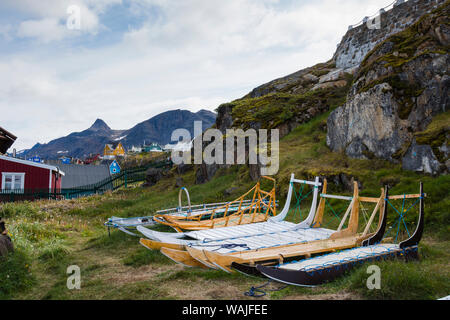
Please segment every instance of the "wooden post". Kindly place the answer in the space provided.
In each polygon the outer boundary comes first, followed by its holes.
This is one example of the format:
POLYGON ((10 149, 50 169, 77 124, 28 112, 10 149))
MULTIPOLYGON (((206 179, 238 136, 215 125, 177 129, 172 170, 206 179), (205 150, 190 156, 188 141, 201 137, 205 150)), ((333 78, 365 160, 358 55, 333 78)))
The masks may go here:
POLYGON ((380 209, 384 200, 384 191, 385 190, 381 189, 381 195, 379 200, 375 207, 371 216, 368 222, 362 235, 362 237, 366 236, 368 233, 370 229, 370 227, 375 217, 377 211, 381 212, 380 213, 379 216, 379 220, 378 227, 379 227, 381 223, 382 211, 378 209, 380 209))
POLYGON ((357 181, 354 181, 354 192, 353 196, 354 200, 354 205, 352 209, 349 221, 348 229, 351 234, 356 234, 357 230, 358 230, 359 214, 359 208, 360 204, 359 199, 359 186, 357 181))
MULTIPOLYGON (((319 228, 321 227, 323 222, 323 218, 325 206, 325 198, 321 197, 316 213, 315 218, 312 225, 313 225, 314 228, 319 228)), ((324 179, 322 191, 323 194, 326 194, 327 190, 327 181, 328 180, 324 179)))
POLYGON ((224 218, 227 218, 226 220, 225 227, 229 226, 228 225, 229 220, 229 216, 227 217, 227 215, 229 207, 230 204, 228 203, 226 207, 225 212, 224 218))
MULTIPOLYGON (((338 239, 346 237, 353 236, 357 233, 359 217, 359 188, 358 183, 356 180, 354 183, 354 191, 352 200, 351 205, 351 211, 348 226, 346 229, 342 230, 338 229, 339 230, 331 235, 329 239, 338 239)), ((344 217, 342 222, 341 220, 341 225, 343 225, 343 222, 346 217, 344 217)))

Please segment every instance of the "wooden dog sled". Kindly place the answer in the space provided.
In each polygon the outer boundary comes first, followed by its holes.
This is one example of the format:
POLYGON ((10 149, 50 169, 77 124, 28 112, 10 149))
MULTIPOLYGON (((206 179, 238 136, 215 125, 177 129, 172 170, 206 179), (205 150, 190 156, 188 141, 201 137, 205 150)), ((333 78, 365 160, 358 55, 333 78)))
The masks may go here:
POLYGON ((424 226, 424 200, 423 185, 421 182, 419 195, 404 195, 403 198, 388 196, 388 187, 386 187, 386 203, 390 200, 406 199, 406 197, 419 199, 419 219, 414 233, 407 239, 398 244, 392 243, 380 243, 385 233, 385 229, 389 205, 399 213, 400 219, 396 222, 400 225, 404 221, 400 221, 403 217, 414 205, 406 210, 403 202, 401 212, 389 203, 385 205, 383 221, 382 226, 375 235, 363 243, 362 247, 348 250, 291 263, 286 263, 273 267, 258 265, 257 270, 262 274, 276 281, 299 286, 314 286, 331 281, 345 273, 356 265, 371 261, 400 258, 407 260, 418 258, 418 245, 422 237, 424 226))

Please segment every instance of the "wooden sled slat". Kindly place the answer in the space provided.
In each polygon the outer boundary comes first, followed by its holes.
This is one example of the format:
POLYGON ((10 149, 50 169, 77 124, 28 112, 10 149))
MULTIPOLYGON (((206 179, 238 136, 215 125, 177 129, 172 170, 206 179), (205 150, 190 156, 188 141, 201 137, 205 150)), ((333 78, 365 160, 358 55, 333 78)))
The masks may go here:
POLYGON ((163 248, 167 248, 177 250, 183 250, 184 248, 184 246, 175 244, 168 243, 164 243, 147 239, 141 238, 140 240, 140 244, 147 248, 151 250, 160 250, 163 248))
POLYGON ((183 250, 178 250, 167 248, 161 248, 161 253, 173 261, 183 265, 183 266, 190 267, 197 267, 205 269, 208 269, 208 267, 194 259, 187 251, 183 250))
POLYGON ((214 264, 210 263, 202 250, 198 250, 190 247, 186 247, 186 250, 191 256, 193 258, 199 262, 208 267, 213 269, 217 269, 217 268, 214 264))

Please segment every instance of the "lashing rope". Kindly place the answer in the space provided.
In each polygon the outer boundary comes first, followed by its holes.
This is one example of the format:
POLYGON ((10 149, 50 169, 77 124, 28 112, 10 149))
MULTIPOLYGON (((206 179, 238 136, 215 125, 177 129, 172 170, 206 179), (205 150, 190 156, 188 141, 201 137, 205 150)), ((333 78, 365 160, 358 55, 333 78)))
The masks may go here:
POLYGON ((332 212, 334 215, 333 219, 326 224, 328 225, 333 221, 336 219, 339 221, 341 219, 340 215, 342 214, 343 210, 337 214, 332 207, 327 198, 325 198, 325 202, 326 204, 332 212))
POLYGON ((408 212, 423 198, 422 196, 415 201, 405 212, 405 207, 406 195, 404 195, 401 212, 396 208, 394 206, 389 200, 390 199, 385 199, 390 206, 396 211, 399 216, 399 217, 395 223, 392 227, 390 227, 388 232, 385 236, 384 238, 388 236, 394 227, 395 228, 397 225, 397 231, 395 239, 395 242, 397 242, 400 230, 400 225, 403 223, 409 237, 410 237, 410 233, 408 229, 404 218, 407 212, 408 212))
POLYGON ((294 211, 294 217, 295 215, 295 211, 298 211, 300 216, 300 223, 302 220, 302 215, 301 206, 301 202, 305 199, 312 193, 314 189, 310 190, 306 195, 303 195, 304 188, 306 184, 301 184, 301 187, 299 191, 296 190, 292 181, 291 184, 291 185, 293 189, 296 200, 296 203, 293 209, 290 210, 293 211, 294 211))
POLYGON ((282 290, 288 287, 288 285, 285 285, 279 288, 275 289, 266 289, 266 291, 262 290, 261 289, 267 286, 272 282, 273 282, 270 278, 267 282, 260 286, 256 287, 254 287, 252 286, 249 291, 245 292, 244 293, 245 296, 257 298, 266 296, 267 294, 267 292, 277 292, 282 290))
POLYGON ((203 245, 197 244, 194 246, 203 247, 218 247, 218 248, 211 251, 216 251, 222 249, 233 249, 239 247, 244 248, 248 250, 252 250, 251 249, 247 244, 231 244, 213 245, 203 245))

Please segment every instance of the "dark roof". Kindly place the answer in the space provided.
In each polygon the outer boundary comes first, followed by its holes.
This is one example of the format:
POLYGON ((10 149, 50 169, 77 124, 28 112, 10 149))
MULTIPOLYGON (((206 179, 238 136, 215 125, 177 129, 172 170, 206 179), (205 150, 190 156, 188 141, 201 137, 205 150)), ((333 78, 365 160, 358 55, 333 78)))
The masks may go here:
POLYGON ((17 137, 12 134, 6 130, 1 127, 0 128, 0 153, 6 153, 9 148, 10 148, 17 138, 17 137))
POLYGON ((101 181, 105 179, 110 177, 109 166, 105 165, 87 165, 65 164, 58 164, 58 166, 65 174, 62 180, 62 184, 61 188, 64 189, 73 188, 93 184, 101 181))

